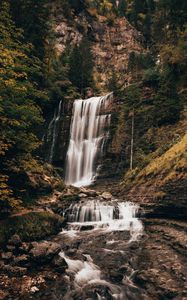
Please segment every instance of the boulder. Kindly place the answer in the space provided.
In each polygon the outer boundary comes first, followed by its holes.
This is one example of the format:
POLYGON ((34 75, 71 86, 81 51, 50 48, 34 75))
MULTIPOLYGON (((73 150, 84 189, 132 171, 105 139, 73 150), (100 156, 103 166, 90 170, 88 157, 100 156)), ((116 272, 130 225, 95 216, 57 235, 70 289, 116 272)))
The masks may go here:
POLYGON ((86 198, 88 196, 84 193, 80 193, 79 196, 81 198, 86 198))
POLYGON ((113 271, 111 271, 110 274, 110 278, 113 282, 118 283, 120 283, 123 279, 124 276, 123 275, 121 272, 113 271))
POLYGON ((68 268, 68 264, 66 262, 64 258, 58 255, 56 255, 53 260, 52 263, 53 268, 56 272, 60 273, 64 273, 64 271, 68 268))
POLYGON ((54 242, 44 241, 39 243, 37 242, 33 242, 32 244, 33 248, 29 251, 32 260, 40 264, 44 264, 51 261, 57 253, 58 254, 61 250, 61 248, 59 244, 54 242))
POLYGON ((103 192, 101 195, 103 199, 107 200, 111 200, 112 198, 112 194, 109 192, 103 192))
POLYGON ((94 226, 92 225, 83 225, 80 227, 80 231, 82 231, 93 230, 94 228, 94 226))
POLYGON ((90 197, 94 197, 98 196, 98 194, 95 190, 87 189, 83 187, 81 187, 80 190, 82 194, 85 194, 90 197))

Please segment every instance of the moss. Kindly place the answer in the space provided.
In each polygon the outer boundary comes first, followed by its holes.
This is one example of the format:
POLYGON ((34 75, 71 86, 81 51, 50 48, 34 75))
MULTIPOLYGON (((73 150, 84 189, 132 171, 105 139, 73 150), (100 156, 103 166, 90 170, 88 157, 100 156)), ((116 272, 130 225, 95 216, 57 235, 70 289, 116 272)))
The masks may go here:
POLYGON ((61 201, 65 201, 64 200, 66 201, 73 202, 75 201, 75 202, 80 200, 80 198, 78 194, 74 194, 72 195, 63 195, 60 199, 61 201))
POLYGON ((151 162, 145 169, 140 172, 140 177, 149 176, 155 176, 160 173, 162 172, 167 173, 168 176, 170 172, 171 173, 174 174, 174 168, 177 169, 177 168, 183 166, 185 169, 186 164, 186 160, 185 158, 187 154, 186 155, 187 143, 187 133, 180 142, 176 144, 163 154, 163 155, 156 159, 151 162))
POLYGON ((140 172, 137 168, 133 170, 126 173, 122 184, 126 189, 130 189, 134 186, 139 186, 143 184, 155 186, 160 187, 165 185, 169 182, 175 181, 180 175, 180 179, 185 178, 187 165, 187 151, 186 153, 187 145, 187 133, 182 139, 163 154, 156 158, 153 158, 149 164, 144 168, 140 172))
POLYGON ((63 218, 51 213, 47 212, 32 212, 22 215, 14 216, 0 222, 0 245, 6 244, 9 238, 15 233, 19 235, 22 240, 27 242, 30 241, 38 240, 46 238, 48 236, 58 233, 61 228, 63 224, 63 218))

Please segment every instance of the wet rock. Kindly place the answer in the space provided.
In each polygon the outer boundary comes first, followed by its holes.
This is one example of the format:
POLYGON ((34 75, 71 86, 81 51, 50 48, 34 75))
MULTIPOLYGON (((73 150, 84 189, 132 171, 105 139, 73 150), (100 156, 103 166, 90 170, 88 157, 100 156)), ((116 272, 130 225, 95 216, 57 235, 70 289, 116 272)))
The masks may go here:
POLYGON ((123 274, 120 272, 115 271, 111 271, 110 274, 110 279, 114 282, 118 283, 122 281, 123 279, 123 274))
POLYGON ((22 243, 20 236, 16 234, 15 234, 9 239, 8 244, 11 245, 16 246, 20 246, 22 243))
POLYGON ((136 250, 139 249, 140 245, 138 242, 132 242, 129 248, 132 250, 136 250))
POLYGON ((80 231, 83 231, 90 230, 94 229, 94 226, 92 225, 83 225, 82 227, 81 225, 80 231))
POLYGON ((110 200, 112 198, 112 194, 109 192, 103 192, 101 196, 102 196, 102 198, 106 200, 110 200))
POLYGON ((98 194, 95 190, 87 189, 83 187, 79 190, 81 190, 81 193, 85 194, 90 197, 96 197, 98 194))
POLYGON ((58 255, 56 256, 55 256, 52 262, 52 265, 55 271, 59 273, 64 273, 67 268, 68 268, 68 264, 66 263, 65 259, 61 257, 58 255))
POLYGON ((81 198, 86 198, 88 196, 84 193, 80 193, 79 196, 81 198))
POLYGON ((32 260, 41 264, 46 263, 52 260, 54 256, 60 252, 61 250, 60 244, 53 242, 44 241, 39 243, 35 242, 32 243, 33 248, 30 251, 31 258, 32 260))
POLYGON ((119 269, 119 272, 122 273, 127 276, 130 276, 132 272, 132 268, 128 265, 130 264, 124 264, 126 265, 122 265, 119 269))

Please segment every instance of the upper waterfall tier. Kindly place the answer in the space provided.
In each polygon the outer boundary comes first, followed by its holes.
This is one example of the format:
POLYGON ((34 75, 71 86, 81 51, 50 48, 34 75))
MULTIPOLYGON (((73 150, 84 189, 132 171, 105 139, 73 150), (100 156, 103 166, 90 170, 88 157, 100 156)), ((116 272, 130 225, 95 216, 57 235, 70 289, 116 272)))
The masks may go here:
POLYGON ((96 160, 99 155, 102 155, 110 123, 110 115, 111 114, 107 113, 110 102, 111 103, 113 95, 112 93, 108 94, 108 95, 100 97, 94 97, 84 100, 74 100, 72 121, 71 126, 70 139, 66 162, 66 172, 65 179, 66 183, 76 186, 85 186, 89 185, 93 182, 96 171, 96 160))

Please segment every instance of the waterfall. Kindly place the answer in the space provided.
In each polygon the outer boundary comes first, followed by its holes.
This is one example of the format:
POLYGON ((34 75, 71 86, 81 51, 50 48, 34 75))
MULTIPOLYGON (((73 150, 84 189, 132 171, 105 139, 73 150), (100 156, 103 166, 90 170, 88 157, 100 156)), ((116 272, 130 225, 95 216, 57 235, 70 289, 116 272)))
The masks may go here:
POLYGON ((106 202, 102 202, 98 200, 97 201, 91 200, 87 200, 86 202, 82 203, 77 203, 70 206, 68 214, 68 221, 71 222, 100 222, 98 221, 106 222, 110 222, 113 220, 130 219, 135 218, 139 209, 138 205, 127 202, 121 202, 114 204, 106 202))
POLYGON ((73 113, 70 134, 70 139, 68 151, 67 150, 66 167, 65 182, 72 185, 77 186, 85 186, 90 185, 93 181, 96 174, 96 161, 97 157, 103 154, 104 149, 104 145, 107 138, 107 135, 110 123, 110 114, 106 112, 108 107, 111 102, 113 95, 112 93, 108 94, 108 95, 100 97, 94 97, 84 100, 80 99, 74 101, 73 109, 73 113))
POLYGON ((53 161, 54 153, 56 142, 58 129, 57 126, 60 119, 62 106, 62 99, 59 103, 58 108, 59 109, 55 110, 53 118, 50 123, 48 129, 48 136, 47 138, 48 140, 51 139, 51 144, 49 156, 49 162, 52 163, 53 161))
POLYGON ((63 231, 71 235, 72 233, 75 234, 80 232, 83 230, 101 230, 104 232, 129 231, 131 237, 129 241, 136 240, 141 236, 143 228, 142 223, 137 217, 139 210, 139 205, 129 202, 107 201, 101 201, 98 199, 94 200, 87 200, 83 202, 72 204, 70 206, 64 213, 64 217, 68 220, 68 231, 63 231))

